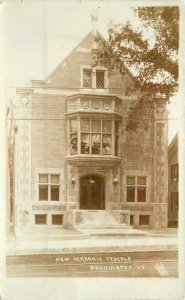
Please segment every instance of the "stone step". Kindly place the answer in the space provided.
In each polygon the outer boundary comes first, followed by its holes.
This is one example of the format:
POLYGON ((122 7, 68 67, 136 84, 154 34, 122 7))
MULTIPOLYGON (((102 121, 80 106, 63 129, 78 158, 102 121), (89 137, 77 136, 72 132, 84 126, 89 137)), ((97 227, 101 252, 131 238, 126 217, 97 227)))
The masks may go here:
POLYGON ((96 228, 94 229, 99 229, 101 225, 101 229, 120 229, 133 228, 129 226, 128 226, 125 224, 118 224, 120 223, 114 224, 110 223, 109 225, 108 223, 94 224, 93 222, 91 223, 85 222, 85 223, 75 227, 75 229, 79 230, 83 228, 91 229, 96 228))
POLYGON ((77 211, 76 214, 80 219, 75 225, 76 230, 77 229, 84 228, 103 228, 116 229, 128 228, 128 225, 121 219, 122 217, 122 212, 114 211, 98 210, 100 211, 77 211))

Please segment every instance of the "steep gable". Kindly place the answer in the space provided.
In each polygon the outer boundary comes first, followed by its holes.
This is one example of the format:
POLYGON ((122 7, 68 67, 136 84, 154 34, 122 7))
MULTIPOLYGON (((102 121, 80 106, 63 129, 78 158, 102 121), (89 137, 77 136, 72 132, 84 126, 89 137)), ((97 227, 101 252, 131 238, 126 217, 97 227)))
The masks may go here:
MULTIPOLYGON (((61 88, 68 89, 79 89, 83 87, 82 80, 83 82, 83 68, 90 68, 94 64, 92 48, 100 47, 101 42, 106 42, 102 35, 101 35, 99 31, 96 31, 96 36, 94 31, 92 29, 84 38, 64 59, 54 70, 46 79, 43 83, 45 87, 61 88), (95 41, 99 40, 100 42, 97 41, 97 46, 95 41)), ((131 90, 133 90, 135 79, 133 75, 125 65, 125 73, 124 78, 118 70, 114 70, 114 71, 110 73, 106 73, 106 81, 107 83, 105 88, 108 88, 110 93, 116 94, 120 94, 128 96, 128 90, 131 86, 131 90)))
MULTIPOLYGON (((46 79, 45 82, 46 84, 50 84, 58 86, 59 85, 66 88, 71 87, 72 82, 70 82, 70 80, 75 81, 74 88, 79 88, 79 84, 80 83, 75 80, 76 74, 79 79, 79 74, 77 74, 79 70, 80 63, 85 64, 92 64, 92 60, 91 53, 92 45, 94 38, 93 31, 90 31, 80 43, 70 52, 54 70, 46 79)), ((103 38, 98 31, 97 33, 99 38, 103 40, 103 38)))

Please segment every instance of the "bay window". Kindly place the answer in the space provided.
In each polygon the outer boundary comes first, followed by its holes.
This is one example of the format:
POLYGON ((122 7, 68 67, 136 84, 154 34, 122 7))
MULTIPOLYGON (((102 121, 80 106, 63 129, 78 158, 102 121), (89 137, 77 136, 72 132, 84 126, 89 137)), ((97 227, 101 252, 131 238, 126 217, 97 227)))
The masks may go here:
POLYGON ((118 125, 119 127, 118 121, 105 119, 75 118, 77 119, 70 119, 70 155, 80 154, 101 155, 118 155, 118 125), (77 133, 77 128, 79 129, 77 133))

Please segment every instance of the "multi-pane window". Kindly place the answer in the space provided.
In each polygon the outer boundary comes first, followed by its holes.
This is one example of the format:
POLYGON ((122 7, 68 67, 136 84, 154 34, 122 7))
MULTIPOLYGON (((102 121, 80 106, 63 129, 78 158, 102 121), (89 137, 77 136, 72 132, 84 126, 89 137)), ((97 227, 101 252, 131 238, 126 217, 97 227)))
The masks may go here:
POLYGON ((47 221, 47 215, 45 214, 36 214, 35 217, 35 224, 38 225, 45 225, 47 221))
POLYGON ((111 120, 89 119, 82 118, 77 121, 77 119, 70 119, 70 155, 79 154, 84 154, 105 155, 118 155, 118 138, 119 140, 118 131, 119 126, 118 121, 111 120), (77 131, 78 121, 79 123, 80 129, 78 133, 77 131), (79 149, 78 149, 78 139, 79 141, 79 149))
POLYGON ((96 88, 103 89, 105 87, 104 80, 105 71, 101 70, 96 70, 96 88))
POLYGON ((42 201, 59 201, 59 191, 60 187, 59 180, 59 175, 57 174, 39 174, 39 200, 42 201))
POLYGON ((92 69, 83 69, 83 87, 86 88, 91 88, 92 86, 92 69))
POLYGON ((52 225, 62 225, 63 223, 63 215, 61 214, 53 214, 52 217, 52 225))
POLYGON ((171 211, 178 211, 178 192, 171 192, 171 211))
POLYGON ((115 121, 115 156, 118 156, 118 151, 119 137, 119 122, 117 121, 115 121))
POLYGON ((178 164, 175 164, 171 165, 171 181, 174 182, 178 182, 178 164))
POLYGON ((81 154, 87 154, 108 155, 112 154, 112 121, 110 120, 91 120, 81 119, 81 154))
POLYGON ((104 89, 105 87, 105 72, 104 70, 90 69, 91 68, 87 69, 85 69, 87 68, 83 69, 83 87, 86 88, 91 88, 104 89), (93 76, 95 76, 95 80, 92 79, 93 76))
POLYGON ((78 146, 78 137, 77 133, 78 129, 77 125, 78 127, 77 119, 71 119, 70 122, 70 152, 72 155, 77 154, 78 146))
POLYGON ((146 181, 146 177, 144 176, 128 176, 127 179, 126 184, 127 184, 126 188, 126 192, 127 202, 146 202, 146 188, 147 190, 146 181))

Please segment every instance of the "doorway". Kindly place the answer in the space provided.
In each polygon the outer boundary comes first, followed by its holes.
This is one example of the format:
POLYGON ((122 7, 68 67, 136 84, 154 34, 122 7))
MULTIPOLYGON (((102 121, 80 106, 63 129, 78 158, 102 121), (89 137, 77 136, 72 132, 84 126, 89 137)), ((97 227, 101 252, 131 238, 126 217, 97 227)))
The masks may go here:
POLYGON ((89 176, 82 177, 80 180, 80 209, 85 209, 92 210, 90 209, 100 210, 104 210, 105 208, 105 180, 101 176, 93 175, 87 175, 89 176))

